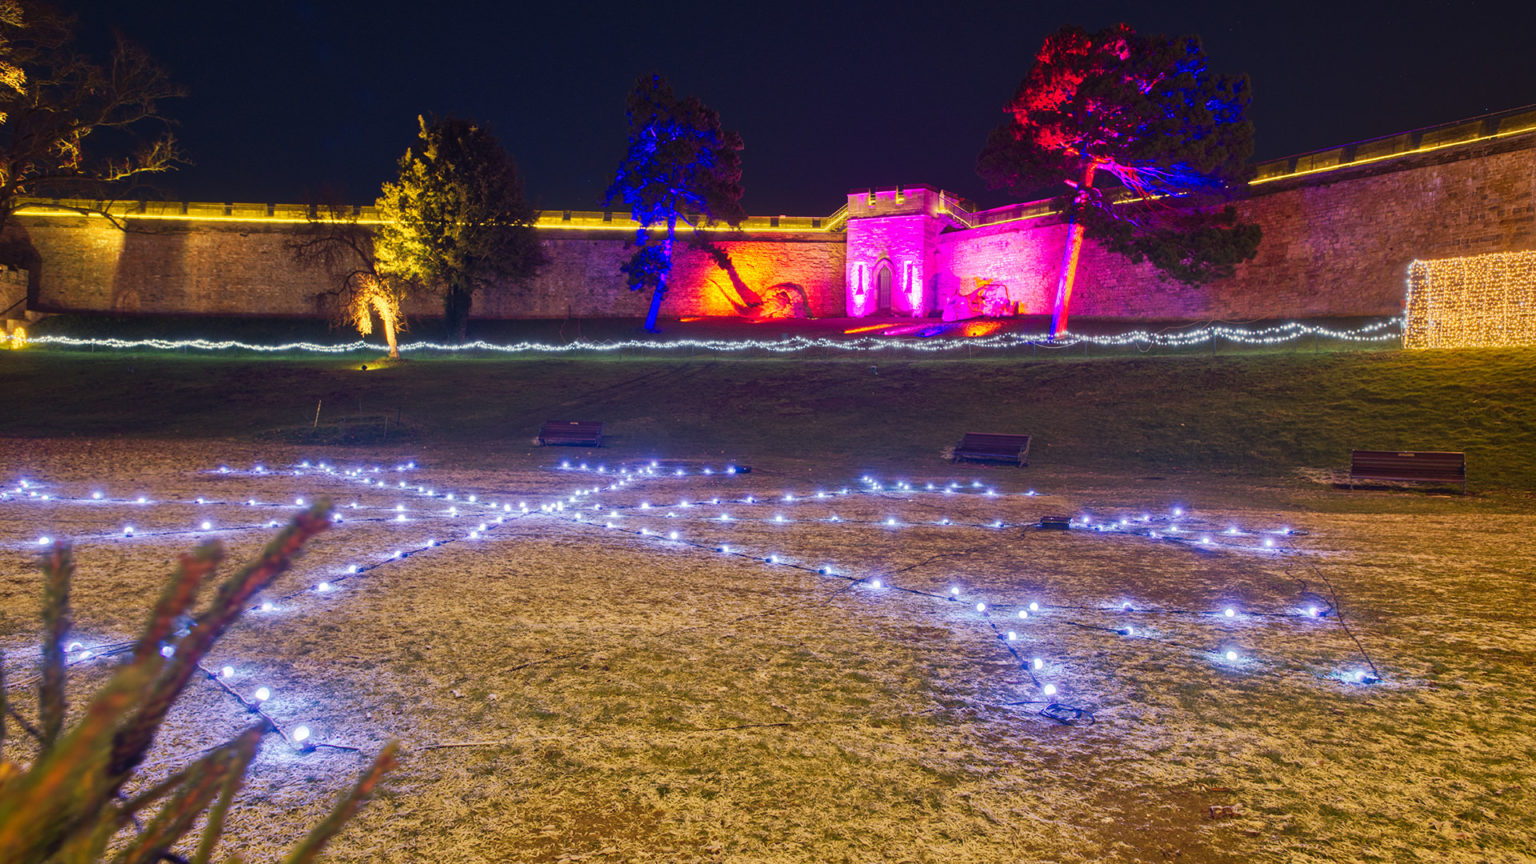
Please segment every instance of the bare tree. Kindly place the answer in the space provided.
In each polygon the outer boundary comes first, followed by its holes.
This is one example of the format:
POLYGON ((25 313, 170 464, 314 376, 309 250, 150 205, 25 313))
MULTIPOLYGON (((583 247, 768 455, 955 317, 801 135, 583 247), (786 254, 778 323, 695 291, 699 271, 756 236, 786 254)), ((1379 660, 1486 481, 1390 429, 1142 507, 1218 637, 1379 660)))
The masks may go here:
POLYGON ((22 197, 106 197, 149 175, 171 170, 183 161, 159 104, 183 93, 143 50, 119 36, 109 61, 103 66, 74 47, 74 18, 42 4, 20 0, 0 0, 0 228, 4 227, 22 197))
POLYGON ((360 224, 358 209, 338 204, 312 206, 307 226, 286 245, 295 262, 302 267, 321 270, 327 274, 332 286, 321 295, 333 323, 353 327, 364 337, 373 333, 373 317, 378 316, 392 359, 398 359, 398 333, 408 329, 403 308, 405 291, 403 282, 386 278, 379 271, 374 250, 375 233, 367 226, 360 224))

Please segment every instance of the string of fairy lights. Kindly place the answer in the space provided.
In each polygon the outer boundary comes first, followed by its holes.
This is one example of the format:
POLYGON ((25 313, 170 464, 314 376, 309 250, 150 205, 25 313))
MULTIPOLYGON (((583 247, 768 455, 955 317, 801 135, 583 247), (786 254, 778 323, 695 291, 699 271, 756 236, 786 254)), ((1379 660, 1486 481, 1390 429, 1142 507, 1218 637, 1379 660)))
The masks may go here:
MULTIPOLYGON (((461 343, 407 342, 398 345, 400 353, 466 352, 517 355, 590 353, 703 351, 729 353, 756 351, 785 354, 809 351, 839 351, 853 354, 884 351, 927 353, 981 350, 1058 349, 1082 345, 1140 348, 1188 348, 1221 342, 1253 346, 1275 346, 1310 338, 1356 343, 1384 343, 1402 339, 1402 318, 1394 317, 1344 330, 1293 321, 1259 329, 1216 324, 1195 329, 1167 332, 1138 330, 1112 335, 1066 333, 1053 337, 1007 332, 978 337, 917 339, 885 337, 875 335, 840 338, 795 336, 776 339, 699 339, 590 341, 493 343, 481 340, 461 343)), ((207 351, 244 351, 256 353, 309 353, 333 355, 381 351, 383 346, 359 340, 334 345, 303 341, 266 345, 235 340, 84 337, 57 335, 25 336, 0 334, 0 348, 28 345, 120 350, 207 351)))
POLYGON ((1510 347, 1536 345, 1536 251, 1515 251, 1433 260, 1415 260, 1409 265, 1403 346, 1410 348, 1510 347))
MULTIPOLYGON (((1070 676, 1067 659, 1023 648, 1030 640, 1027 628, 1052 618, 1073 629, 1139 639, 1187 654, 1201 653, 1212 663, 1234 671, 1306 672, 1274 661, 1261 662, 1233 642, 1211 647, 1173 639, 1130 622, 1144 616, 1199 616, 1232 622, 1288 619, 1314 622, 1334 616, 1334 603, 1318 594, 1304 595, 1297 607, 1280 611, 1249 608, 1182 609, 1141 606, 1128 601, 1107 605, 1053 603, 1038 597, 1002 603, 955 583, 943 592, 897 580, 902 570, 858 572, 826 562, 810 563, 774 552, 689 535, 695 528, 820 522, 845 528, 893 531, 921 527, 976 531, 1041 530, 1044 523, 991 520, 917 520, 852 518, 831 511, 816 517, 789 517, 780 512, 796 505, 833 503, 861 496, 902 503, 925 495, 999 499, 1009 496, 979 481, 939 483, 883 482, 867 475, 851 486, 769 495, 751 494, 605 505, 599 498, 642 481, 674 478, 751 476, 736 465, 695 468, 664 466, 660 461, 616 467, 564 460, 555 471, 598 480, 534 505, 505 496, 466 495, 403 479, 416 465, 342 469, 324 462, 304 462, 286 469, 218 467, 207 473, 228 477, 294 477, 349 481, 374 491, 415 496, 434 502, 430 509, 348 502, 333 508, 337 524, 419 524, 429 519, 445 522, 445 536, 379 550, 295 589, 259 600, 249 611, 253 618, 273 620, 294 602, 339 591, 345 581, 454 543, 480 542, 512 522, 533 517, 555 518, 575 527, 728 558, 776 572, 792 572, 838 582, 869 597, 904 596, 947 604, 989 630, 1046 706, 1037 713, 1064 726, 1094 723, 1092 709, 1063 702, 1062 681, 1070 676), (1110 627, 1064 617, 1075 612, 1112 613, 1122 622, 1110 627), (626 520, 663 519, 664 529, 627 525, 626 520)), ((1166 512, 1105 518, 1088 512, 1067 519, 1067 530, 1179 545, 1204 554, 1297 555, 1292 539, 1305 534, 1287 527, 1253 530, 1208 525, 1177 507, 1166 512)), ((277 693, 249 669, 233 664, 200 668, 201 673, 300 752, 322 747, 356 751, 352 745, 320 739, 308 722, 285 721, 270 710, 277 693)), ((60 495, 27 478, 0 492, 0 501, 141 507, 177 505, 283 508, 307 506, 303 496, 288 502, 228 498, 158 499, 143 495, 119 499, 97 488, 84 495, 60 495)), ((81 535, 86 540, 120 540, 184 534, 200 535, 271 527, 275 521, 221 524, 205 518, 192 527, 142 531, 125 524, 121 530, 81 535)), ((65 646, 69 665, 98 661, 132 650, 133 641, 87 645, 77 641, 65 646)), ((1339 671, 1327 677, 1353 685, 1380 681, 1375 664, 1366 656, 1370 669, 1339 671)), ((44 535, 31 542, 46 548, 54 539, 44 535)), ((5 686, 18 687, 33 679, 12 680, 5 686)), ((167 641, 161 653, 174 652, 174 643, 167 641)), ((1035 497, 1032 489, 1014 496, 1035 497)))

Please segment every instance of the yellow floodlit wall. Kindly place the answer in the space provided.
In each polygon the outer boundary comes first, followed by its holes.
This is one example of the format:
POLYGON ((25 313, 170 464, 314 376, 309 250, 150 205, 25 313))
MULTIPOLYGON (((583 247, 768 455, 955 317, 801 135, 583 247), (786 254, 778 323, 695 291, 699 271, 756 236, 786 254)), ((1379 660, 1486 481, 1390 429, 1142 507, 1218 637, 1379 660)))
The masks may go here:
POLYGON ((1444 348, 1525 346, 1536 345, 1536 251, 1521 251, 1412 262, 1409 267, 1404 345, 1409 348, 1444 348))
MULTIPOLYGON (((23 198, 15 214, 21 216, 68 217, 108 217, 121 222, 146 221, 166 221, 196 223, 220 222, 285 225, 307 224, 310 220, 309 207, 292 204, 124 201, 106 202, 82 199, 45 199, 23 198)), ((640 226, 622 211, 574 211, 546 210, 539 213, 535 227, 541 230, 562 230, 609 231, 633 234, 640 226)), ((774 217, 749 217, 739 226, 747 234, 786 234, 831 233, 843 230, 848 211, 844 207, 825 217, 778 216, 774 217)), ((356 207, 357 223, 363 225, 380 225, 382 220, 374 206, 356 207)), ((730 230, 730 225, 709 226, 723 232, 730 230)))

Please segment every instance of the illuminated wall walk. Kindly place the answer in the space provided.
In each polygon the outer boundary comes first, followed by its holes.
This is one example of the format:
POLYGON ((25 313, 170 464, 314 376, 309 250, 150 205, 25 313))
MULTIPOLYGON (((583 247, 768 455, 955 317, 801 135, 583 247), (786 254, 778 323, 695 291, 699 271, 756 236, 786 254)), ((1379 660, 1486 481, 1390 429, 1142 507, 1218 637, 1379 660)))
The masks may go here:
MULTIPOLYGON (((1536 110, 1396 135, 1258 165, 1251 185, 1233 200, 1243 219, 1258 223, 1265 234, 1255 260, 1239 266, 1235 277, 1193 288, 1165 279, 1148 264, 1132 264, 1088 241, 1083 247, 1073 302, 1074 317, 1131 320, 1240 320, 1402 315, 1406 305, 1404 275, 1411 261, 1426 262, 1420 300, 1444 296, 1448 258, 1478 261, 1467 274, 1493 266, 1484 256, 1536 251, 1536 110)), ((843 208, 823 217, 752 217, 738 231, 713 232, 730 263, 684 244, 678 253, 662 316, 915 318, 963 318, 1050 314, 1066 230, 1047 200, 982 210, 931 186, 912 185, 850 192, 843 208)), ((294 267, 285 245, 306 221, 305 208, 290 205, 118 202, 110 221, 39 201, 20 208, 5 230, 2 263, 25 270, 27 311, 191 315, 319 316, 325 276, 294 267)), ((639 318, 649 297, 629 290, 619 269, 636 226, 620 213, 544 211, 537 228, 550 263, 529 286, 499 286, 475 296, 475 318, 639 318)), ((1467 277, 1484 299, 1461 301, 1454 326, 1439 318, 1438 332, 1471 326, 1473 305, 1485 311, 1507 300, 1513 281, 1467 277)), ((431 295, 413 299, 405 311, 412 319, 442 314, 431 295)), ((1484 335, 1480 344, 1514 344, 1505 336, 1484 335)), ((360 208, 361 224, 378 224, 372 208, 360 208)))

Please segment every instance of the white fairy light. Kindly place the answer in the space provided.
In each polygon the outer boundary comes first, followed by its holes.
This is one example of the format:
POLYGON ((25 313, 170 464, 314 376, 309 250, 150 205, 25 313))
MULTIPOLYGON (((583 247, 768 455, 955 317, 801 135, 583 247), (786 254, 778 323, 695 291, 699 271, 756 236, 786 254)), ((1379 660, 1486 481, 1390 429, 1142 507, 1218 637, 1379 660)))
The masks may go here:
POLYGON ((1054 696, 1058 692, 1056 686, 1053 684, 1048 683, 1043 686, 1042 691, 1046 696, 1054 696))
MULTIPOLYGON (((1187 347, 1222 340, 1241 344, 1276 345, 1312 336, 1350 342, 1384 342, 1402 339, 1403 317, 1395 316, 1345 331, 1293 322, 1256 329, 1217 325, 1169 333, 1138 330, 1116 335, 1059 334, 1050 339, 1023 333, 1004 333, 982 338, 940 339, 921 342, 897 338, 873 336, 849 339, 791 337, 775 340, 680 339, 663 341, 631 340, 607 342, 535 343, 497 344, 481 340, 465 343, 408 342, 398 346, 401 353, 470 351, 507 354, 613 353, 619 351, 675 352, 704 350, 734 353, 749 350, 764 350, 776 353, 835 350, 856 353, 893 350, 908 353, 936 353, 975 349, 1024 349, 1047 344, 1058 348, 1087 343, 1104 346, 1187 347)), ((85 338, 51 335, 26 337, 27 344, 138 350, 246 351, 264 353, 299 352, 333 355, 378 350, 364 341, 327 345, 310 342, 259 344, 234 340, 85 338)), ((0 334, 0 346, 21 337, 0 334)), ((255 473, 265 473, 259 465, 255 473)))
POLYGON ((269 688, 263 686, 258 688, 253 695, 254 699, 259 702, 266 702, 271 698, 272 694, 269 688))

